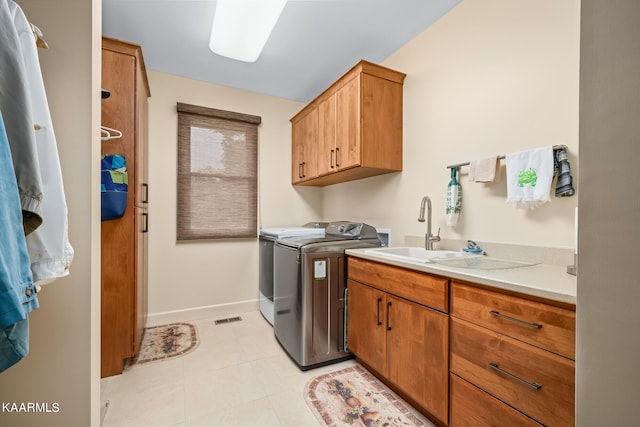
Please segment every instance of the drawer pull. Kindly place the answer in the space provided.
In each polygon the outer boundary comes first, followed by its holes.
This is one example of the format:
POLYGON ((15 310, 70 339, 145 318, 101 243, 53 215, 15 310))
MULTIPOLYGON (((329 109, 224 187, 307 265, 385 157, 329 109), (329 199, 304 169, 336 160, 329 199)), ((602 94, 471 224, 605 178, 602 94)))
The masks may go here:
POLYGON ((389 320, 390 314, 390 309, 392 305, 392 303, 391 302, 387 302, 387 306, 386 321, 387 324, 386 329, 388 331, 392 330, 392 328, 390 324, 390 318, 389 320))
POLYGON ((377 301, 377 324, 378 326, 382 325, 382 321, 380 317, 380 309, 382 301, 382 298, 378 298, 377 301))
POLYGON ((499 368, 498 364, 497 364, 493 362, 489 362, 489 367, 495 370, 516 380, 534 389, 538 390, 543 386, 535 382, 533 383, 528 382, 523 379, 500 368, 499 368))
POLYGON ((491 310, 489 313, 494 316, 498 317, 528 326, 532 328, 538 329, 542 328, 542 325, 537 323, 532 323, 528 322, 515 318, 504 315, 495 310, 491 310))

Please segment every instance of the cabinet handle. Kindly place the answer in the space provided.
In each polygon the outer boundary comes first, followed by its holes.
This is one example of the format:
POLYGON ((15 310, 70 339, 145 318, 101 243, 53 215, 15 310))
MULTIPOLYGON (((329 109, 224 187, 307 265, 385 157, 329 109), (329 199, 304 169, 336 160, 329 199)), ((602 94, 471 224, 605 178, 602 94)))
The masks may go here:
POLYGON ((301 163, 302 169, 301 179, 302 178, 306 177, 305 176, 305 164, 307 163, 303 162, 301 163))
POLYGON ((148 203, 148 189, 149 187, 147 183, 143 183, 142 186, 143 190, 143 194, 142 203, 148 203))
POLYGON ((302 163, 299 163, 298 168, 298 172, 299 178, 302 178, 302 163))
POLYGON ((543 387, 542 386, 536 382, 531 383, 511 373, 500 368, 499 368, 498 364, 494 363, 495 362, 490 362, 489 365, 490 368, 495 370, 501 373, 522 383, 534 389, 538 390, 543 387))
POLYGON ((327 258, 326 272, 325 272, 327 280, 327 334, 327 343, 326 347, 327 351, 327 356, 331 350, 331 340, 332 332, 330 327, 332 316, 332 304, 331 291, 332 287, 331 278, 332 277, 331 270, 331 258, 327 258))
POLYGON ((330 168, 334 169, 334 160, 333 162, 334 156, 334 152, 333 148, 330 152, 330 168))
POLYGON ((382 321, 380 317, 380 311, 382 300, 382 298, 378 298, 377 301, 377 324, 378 326, 382 325, 382 321))
POLYGON ((387 327, 386 325, 386 330, 389 331, 392 329, 389 318, 390 316, 390 309, 392 304, 389 300, 389 302, 387 302, 387 308, 386 319, 387 327))
POLYGON ((336 163, 336 167, 339 167, 339 149, 340 151, 339 147, 336 147, 335 152, 336 150, 336 154, 335 158, 336 162, 334 163, 336 163))
POLYGON ((148 231, 148 213, 144 213, 142 214, 143 222, 143 227, 141 232, 143 233, 147 233, 148 231))
POLYGON ((543 325, 538 323, 532 323, 524 321, 519 319, 504 315, 495 310, 491 310, 489 313, 494 316, 498 317, 527 326, 533 328, 538 329, 542 328, 543 325))

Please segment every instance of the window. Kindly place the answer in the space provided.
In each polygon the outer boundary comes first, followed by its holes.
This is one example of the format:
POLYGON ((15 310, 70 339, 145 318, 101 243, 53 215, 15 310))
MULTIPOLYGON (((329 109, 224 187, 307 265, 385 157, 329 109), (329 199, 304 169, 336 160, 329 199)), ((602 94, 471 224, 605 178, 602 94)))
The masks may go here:
POLYGON ((178 135, 177 240, 245 238, 257 236, 257 148, 258 126, 261 122, 261 117, 178 103, 178 135))

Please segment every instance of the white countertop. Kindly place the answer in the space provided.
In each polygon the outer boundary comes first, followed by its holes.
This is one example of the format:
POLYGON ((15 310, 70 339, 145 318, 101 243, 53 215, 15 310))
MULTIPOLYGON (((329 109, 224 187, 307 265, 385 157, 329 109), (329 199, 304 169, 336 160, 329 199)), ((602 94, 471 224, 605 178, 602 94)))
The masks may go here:
POLYGON ((430 262, 416 262, 392 259, 369 252, 365 249, 348 249, 345 254, 361 258, 447 277, 476 283, 496 288, 570 304, 576 305, 577 282, 576 277, 566 273, 566 266, 543 264, 515 268, 496 270, 482 270, 447 266, 430 262))

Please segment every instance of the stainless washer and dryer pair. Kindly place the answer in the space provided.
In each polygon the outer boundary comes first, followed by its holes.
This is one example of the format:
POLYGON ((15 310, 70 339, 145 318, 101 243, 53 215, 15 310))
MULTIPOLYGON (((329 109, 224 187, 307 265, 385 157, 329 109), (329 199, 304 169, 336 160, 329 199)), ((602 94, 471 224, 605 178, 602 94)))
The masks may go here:
POLYGON ((379 247, 381 244, 375 228, 363 223, 343 221, 329 223, 326 228, 324 237, 302 237, 277 240, 274 247, 274 330, 276 338, 289 355, 302 370, 333 363, 353 357, 345 348, 346 332, 346 270, 347 266, 345 249, 379 247))

